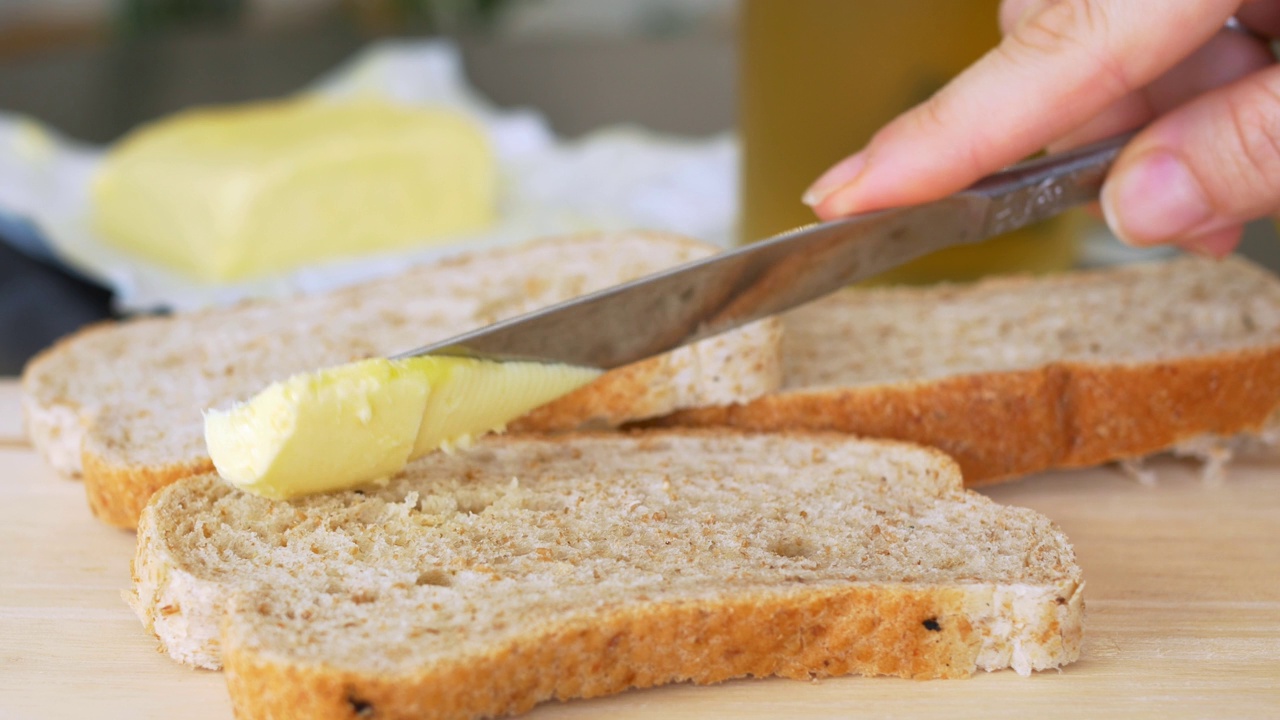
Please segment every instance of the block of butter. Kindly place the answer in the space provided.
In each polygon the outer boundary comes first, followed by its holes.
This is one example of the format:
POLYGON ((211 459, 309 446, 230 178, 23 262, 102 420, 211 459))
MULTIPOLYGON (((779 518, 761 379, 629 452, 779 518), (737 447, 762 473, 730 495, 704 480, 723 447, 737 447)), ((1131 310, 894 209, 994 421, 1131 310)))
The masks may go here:
POLYGON ((203 282, 227 282, 286 271, 318 261, 393 249, 481 230, 494 220, 496 166, 485 131, 467 118, 449 111, 396 105, 377 100, 337 101, 304 98, 186 111, 138 128, 109 151, 92 184, 92 223, 107 244, 203 282))
POLYGON ((602 373, 598 370, 566 365, 427 356, 400 360, 373 359, 296 375, 268 387, 244 403, 205 413, 205 440, 211 458, 220 475, 248 492, 279 499, 350 488, 392 476, 410 460, 440 449, 448 450, 469 444, 473 437, 503 428, 505 424, 554 399, 586 385, 602 373))

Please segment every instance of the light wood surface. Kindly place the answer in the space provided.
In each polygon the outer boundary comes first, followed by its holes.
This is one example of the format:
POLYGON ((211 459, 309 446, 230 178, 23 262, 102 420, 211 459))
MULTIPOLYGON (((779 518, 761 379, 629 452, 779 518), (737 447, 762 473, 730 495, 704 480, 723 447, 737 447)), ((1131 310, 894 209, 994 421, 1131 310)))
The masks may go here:
POLYGON ((18 391, 16 382, 0 378, 0 447, 27 444, 22 419, 20 404, 20 395, 18 391))
MULTIPOLYGON (((1056 520, 1073 540, 1086 575, 1087 631, 1083 658, 1063 671, 1023 678, 1007 671, 960 681, 919 682, 880 678, 838 678, 809 683, 774 679, 737 681, 711 687, 671 686, 596 700, 544 705, 527 716, 531 720, 562 718, 755 718, 932 717, 1035 718, 1075 717, 1280 718, 1280 465, 1236 464, 1224 486, 1204 486, 1192 465, 1158 462, 1159 484, 1145 487, 1112 469, 1050 474, 987 490, 995 500, 1035 508, 1056 520)), ((0 718, 172 718, 229 720, 231 712, 220 674, 185 669, 164 658, 119 596, 128 584, 133 535, 99 525, 89 514, 80 484, 57 477, 20 438, 16 383, 0 381, 0 718)))

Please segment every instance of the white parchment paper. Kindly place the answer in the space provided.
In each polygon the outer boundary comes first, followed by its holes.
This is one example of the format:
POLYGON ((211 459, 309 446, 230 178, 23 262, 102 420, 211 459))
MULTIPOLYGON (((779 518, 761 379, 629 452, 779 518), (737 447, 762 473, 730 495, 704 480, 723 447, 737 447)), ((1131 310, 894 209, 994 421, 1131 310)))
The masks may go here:
POLYGON ((309 266, 283 275, 230 284, 205 285, 122 253, 102 243, 90 229, 89 184, 105 149, 63 138, 31 119, 0 112, 0 235, 33 254, 50 256, 113 290, 119 310, 189 309, 225 304, 247 298, 319 291, 393 272, 409 264, 475 248, 515 243, 543 235, 589 230, 648 229, 674 231, 726 246, 734 234, 738 156, 734 138, 728 134, 698 141, 659 135, 634 127, 608 127, 572 143, 558 139, 535 110, 499 110, 465 83, 458 51, 446 42, 396 42, 378 43, 303 91, 336 98, 375 94, 401 102, 449 108, 472 116, 487 129, 497 153, 500 182, 498 221, 482 233, 435 241, 428 247, 309 266))

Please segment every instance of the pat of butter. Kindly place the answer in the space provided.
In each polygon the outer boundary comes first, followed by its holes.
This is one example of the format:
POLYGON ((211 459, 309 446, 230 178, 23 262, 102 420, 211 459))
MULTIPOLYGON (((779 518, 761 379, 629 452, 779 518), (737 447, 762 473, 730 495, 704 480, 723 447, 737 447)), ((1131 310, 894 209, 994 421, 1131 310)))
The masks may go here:
POLYGON ((137 129, 109 152, 92 184, 93 225, 107 243, 201 281, 231 281, 290 270, 317 261, 404 247, 481 230, 493 221, 497 180, 494 158, 485 131, 461 115, 441 110, 416 108, 369 100, 337 102, 314 99, 293 99, 183 112, 137 129))
POLYGON ((423 357, 399 360, 373 359, 297 375, 271 385, 243 404, 205 412, 205 442, 216 469, 225 478, 248 492, 279 499, 350 488, 392 476, 411 460, 436 450, 468 445, 473 437, 503 428, 509 421, 594 380, 601 372, 594 369, 526 362, 497 362, 463 358, 423 357))

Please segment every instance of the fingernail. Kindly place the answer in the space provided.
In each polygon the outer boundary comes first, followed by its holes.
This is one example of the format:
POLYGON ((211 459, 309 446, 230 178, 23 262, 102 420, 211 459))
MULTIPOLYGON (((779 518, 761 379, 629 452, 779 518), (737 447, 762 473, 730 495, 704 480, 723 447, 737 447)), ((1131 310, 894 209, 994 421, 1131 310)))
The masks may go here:
POLYGON ((802 197, 802 202, 811 207, 817 206, 835 191, 851 183, 860 174, 866 163, 864 151, 849 157, 829 169, 821 176, 807 189, 802 197))
POLYGON ((1174 154, 1163 150, 1153 150, 1124 169, 1120 175, 1109 179, 1101 198, 1103 214, 1108 224, 1127 244, 1143 246, 1171 241, 1197 229, 1212 218, 1212 210, 1198 181, 1174 154))

